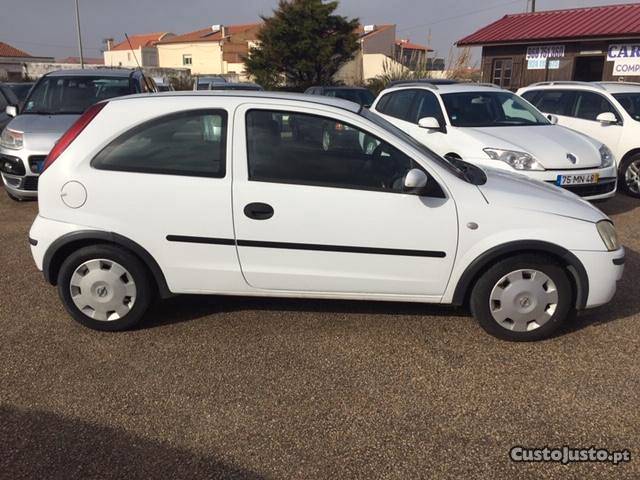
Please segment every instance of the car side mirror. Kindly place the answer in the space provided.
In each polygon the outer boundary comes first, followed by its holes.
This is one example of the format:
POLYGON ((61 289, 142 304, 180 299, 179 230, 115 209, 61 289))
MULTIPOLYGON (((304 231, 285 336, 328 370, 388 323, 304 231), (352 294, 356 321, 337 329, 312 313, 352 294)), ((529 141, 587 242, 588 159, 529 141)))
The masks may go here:
POLYGON ((440 130, 441 128, 440 122, 434 117, 425 117, 420 119, 419 118, 418 125, 419 127, 431 130, 440 130))
POLYGON ((547 118, 552 125, 556 125, 558 122, 558 118, 557 116, 552 114, 548 114, 547 117, 547 118))
POLYGON ((426 187, 428 182, 428 178, 426 174, 423 170, 416 168, 409 170, 404 179, 404 189, 409 192, 418 192, 426 187))
POLYGON ((6 114, 11 117, 16 117, 18 113, 18 109, 17 106, 13 105, 8 105, 7 107, 6 105, 5 112, 6 114))
POLYGON ((612 124, 617 123, 617 119, 615 115, 611 112, 604 112, 599 114, 596 118, 596 120, 602 124, 612 124))

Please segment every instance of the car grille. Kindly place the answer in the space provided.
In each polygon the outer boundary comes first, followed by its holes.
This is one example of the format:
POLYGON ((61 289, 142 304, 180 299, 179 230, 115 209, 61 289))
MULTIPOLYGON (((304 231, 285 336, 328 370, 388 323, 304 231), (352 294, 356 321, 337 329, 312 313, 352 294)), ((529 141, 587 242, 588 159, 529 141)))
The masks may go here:
POLYGON ((23 190, 32 191, 37 191, 38 187, 38 181, 39 177, 35 176, 28 176, 24 178, 24 179, 22 187, 23 190))
MULTIPOLYGON (((615 189, 616 179, 602 179, 599 183, 595 184, 576 185, 562 186, 561 188, 565 189, 582 197, 588 197, 606 194, 611 192, 615 189)), ((547 183, 555 184, 554 180, 547 183)))
POLYGON ((39 170, 38 165, 42 163, 46 159, 46 155, 31 155, 33 156, 29 156, 29 163, 30 169, 32 173, 40 173, 39 170))

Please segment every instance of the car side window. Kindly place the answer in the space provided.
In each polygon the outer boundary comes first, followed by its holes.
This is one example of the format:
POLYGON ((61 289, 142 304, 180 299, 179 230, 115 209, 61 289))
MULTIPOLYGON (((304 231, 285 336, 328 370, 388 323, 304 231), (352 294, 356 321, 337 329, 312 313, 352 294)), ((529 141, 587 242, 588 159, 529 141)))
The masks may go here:
POLYGON ((573 106, 575 102, 575 92, 570 90, 543 90, 537 97, 529 98, 527 96, 523 97, 528 100, 542 112, 549 114, 552 114, 566 116, 573 116, 573 106))
POLYGON ((409 114, 414 102, 414 98, 416 94, 416 90, 405 89, 407 90, 401 90, 387 94, 381 101, 388 97, 388 100, 382 105, 378 105, 377 110, 384 114, 406 121, 413 121, 409 118, 409 114))
POLYGON ((417 91, 413 100, 413 105, 410 112, 410 119, 412 122, 417 124, 421 118, 430 117, 434 117, 439 121, 441 125, 444 125, 444 117, 440 105, 436 96, 432 92, 426 91, 417 91))
POLYGON ((330 118, 293 112, 258 110, 251 110, 246 114, 247 146, 249 180, 256 181, 395 192, 403 192, 404 177, 409 170, 419 167, 412 159, 391 145, 358 128, 330 118))
POLYGON ((5 96, 4 92, 0 91, 0 114, 4 114, 5 110, 8 105, 8 102, 5 96))
POLYGON ((166 115, 152 120, 133 128, 114 140, 95 156, 91 163, 94 168, 108 170, 162 174, 211 177, 220 178, 225 177, 226 163, 226 143, 227 113, 222 110, 194 110, 166 115))
POLYGON ((577 93, 577 97, 575 111, 575 116, 582 119, 595 121, 599 114, 609 112, 614 114, 619 121, 621 120, 618 113, 609 101, 603 96, 594 92, 585 91, 577 93))

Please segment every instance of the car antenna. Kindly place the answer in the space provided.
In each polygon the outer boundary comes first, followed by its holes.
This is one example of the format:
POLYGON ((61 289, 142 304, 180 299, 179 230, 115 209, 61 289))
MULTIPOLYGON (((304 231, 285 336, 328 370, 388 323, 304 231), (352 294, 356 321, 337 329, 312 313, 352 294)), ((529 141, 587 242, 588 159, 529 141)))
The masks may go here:
POLYGON ((147 91, 151 92, 152 91, 143 70, 142 69, 133 48, 129 38, 126 32, 124 34, 137 65, 138 69, 140 72, 144 81, 147 91))

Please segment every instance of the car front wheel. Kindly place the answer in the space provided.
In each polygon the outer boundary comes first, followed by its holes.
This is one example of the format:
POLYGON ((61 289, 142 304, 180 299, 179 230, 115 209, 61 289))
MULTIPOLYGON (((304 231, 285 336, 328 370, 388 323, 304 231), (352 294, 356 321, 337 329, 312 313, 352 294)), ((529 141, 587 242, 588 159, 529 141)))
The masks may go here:
POLYGON ((499 262, 487 270, 476 282, 471 295, 470 304, 472 312, 484 330, 498 338, 514 341, 532 341, 544 339, 554 334, 567 318, 572 309, 573 293, 570 281, 564 268, 549 257, 531 254, 509 258, 499 262))
POLYGON ((58 276, 58 290, 65 307, 75 320, 83 325, 96 330, 113 331, 129 329, 138 324, 150 305, 153 295, 153 286, 145 267, 139 259, 129 252, 116 246, 101 244, 81 248, 65 259, 61 266, 58 276))
POLYGON ((620 166, 620 171, 618 184, 621 190, 625 192, 626 194, 636 198, 640 198, 640 155, 635 155, 624 160, 620 166))

